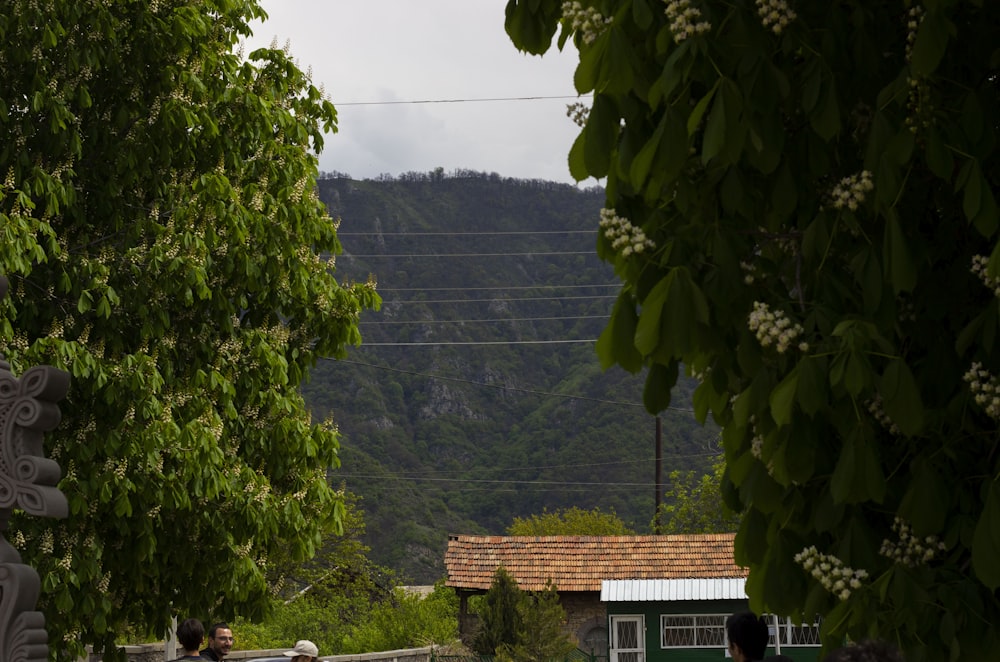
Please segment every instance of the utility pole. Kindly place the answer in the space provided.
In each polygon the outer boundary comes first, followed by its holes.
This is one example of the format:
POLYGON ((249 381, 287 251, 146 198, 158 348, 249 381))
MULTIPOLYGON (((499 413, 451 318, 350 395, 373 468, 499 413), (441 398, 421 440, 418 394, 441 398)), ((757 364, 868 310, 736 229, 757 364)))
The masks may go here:
POLYGON ((661 531, 660 508, 663 491, 662 476, 662 425, 660 415, 655 416, 655 486, 656 492, 654 502, 654 534, 659 534, 661 531))

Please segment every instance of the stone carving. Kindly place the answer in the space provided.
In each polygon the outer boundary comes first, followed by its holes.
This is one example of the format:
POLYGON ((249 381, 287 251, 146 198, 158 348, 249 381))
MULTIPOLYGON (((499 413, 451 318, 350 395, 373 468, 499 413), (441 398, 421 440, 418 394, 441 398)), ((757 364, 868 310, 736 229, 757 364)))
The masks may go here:
MULTIPOLYGON (((35 609, 40 591, 40 577, 32 567, 23 564, 19 553, 4 537, 13 509, 17 508, 36 516, 64 518, 68 515, 67 498, 55 487, 62 474, 57 463, 43 456, 42 436, 44 432, 55 428, 61 417, 57 402, 65 396, 69 387, 70 374, 50 366, 37 366, 30 369, 18 380, 10 371, 10 365, 0 353, 0 660, 7 662, 46 662, 48 658, 48 639, 43 615, 35 609)), ((7 294, 8 280, 0 276, 0 299, 7 294)))

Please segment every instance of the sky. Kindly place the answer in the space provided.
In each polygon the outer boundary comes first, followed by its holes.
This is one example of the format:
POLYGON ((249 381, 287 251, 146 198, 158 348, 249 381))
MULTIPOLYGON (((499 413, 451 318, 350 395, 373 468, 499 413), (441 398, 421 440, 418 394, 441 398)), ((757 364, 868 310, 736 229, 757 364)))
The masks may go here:
POLYGON ((253 25, 254 37, 246 43, 246 52, 276 42, 279 47, 287 46, 303 71, 311 67, 314 84, 323 88, 338 110, 338 133, 327 136, 319 170, 345 172, 357 180, 412 171, 467 169, 510 177, 572 183, 566 158, 579 129, 566 114, 567 106, 578 99, 572 81, 578 55, 570 44, 562 53, 554 46, 542 57, 519 53, 504 31, 504 0, 259 0, 269 19, 253 25), (529 97, 567 97, 535 100, 529 97))

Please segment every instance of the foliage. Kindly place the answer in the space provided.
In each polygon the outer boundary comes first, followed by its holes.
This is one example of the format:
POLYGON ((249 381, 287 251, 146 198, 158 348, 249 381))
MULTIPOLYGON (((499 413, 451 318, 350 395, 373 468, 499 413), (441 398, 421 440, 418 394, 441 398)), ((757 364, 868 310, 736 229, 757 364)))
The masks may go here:
POLYGON ((0 304, 0 339, 16 373, 42 362, 68 370, 73 378, 60 427, 46 438, 48 452, 66 471, 60 487, 69 500, 70 518, 58 524, 20 516, 11 523, 13 541, 43 577, 42 607, 58 659, 77 659, 86 644, 107 648, 125 623, 163 633, 172 614, 211 620, 261 616, 269 608, 267 558, 279 553, 300 560, 311 556, 325 531, 335 528, 343 508, 325 473, 339 462, 336 428, 312 423, 297 388, 319 356, 343 356, 345 345, 359 343, 358 313, 379 303, 371 285, 340 285, 320 254, 340 252, 335 225, 315 193, 315 174, 324 131, 334 129, 335 111, 284 51, 260 49, 246 62, 232 49, 262 11, 253 0, 98 2, 11 0, 0 14, 0 224, 4 228, 0 272, 11 278, 11 295, 0 304))
POLYGON ((694 400, 699 416, 722 424, 727 466, 722 488, 729 505, 745 512, 736 541, 736 560, 749 566, 750 607, 808 620, 821 613, 824 644, 876 636, 895 639, 910 660, 986 658, 1000 645, 994 624, 1000 619, 1000 464, 996 375, 1000 372, 998 216, 997 99, 1000 3, 975 0, 820 2, 660 0, 509 0, 505 25, 516 46, 533 53, 545 52, 561 24, 560 48, 571 40, 579 51, 575 88, 594 97, 568 159, 575 178, 607 178, 598 253, 613 264, 624 285, 598 349, 604 363, 647 372, 644 401, 650 413, 666 407, 681 364, 700 381, 694 400))
POLYGON ((532 592, 518 604, 521 626, 517 640, 513 643, 500 646, 497 652, 497 659, 502 661, 517 662, 546 662, 563 659, 576 648, 575 643, 561 630, 567 616, 560 602, 557 588, 549 581, 544 590, 532 592))
POLYGON ((495 656, 500 660, 535 661, 558 659, 574 649, 575 645, 561 630, 565 620, 565 612, 560 603, 557 587, 549 581, 543 591, 523 592, 502 565, 495 572, 490 588, 475 604, 479 617, 479 627, 473 639, 471 647, 480 656, 495 656))
POLYGON ((341 652, 358 654, 376 651, 394 650, 435 645, 448 645, 458 641, 458 598, 453 589, 444 586, 442 581, 435 585, 433 592, 425 597, 397 588, 392 600, 375 605, 367 619, 355 623, 346 639, 341 652))
POLYGON ((239 649, 271 649, 293 644, 297 639, 306 638, 314 641, 325 654, 360 653, 437 644, 450 644, 457 636, 457 597, 453 590, 440 585, 427 598, 406 592, 398 585, 392 572, 373 563, 367 557, 370 550, 361 541, 365 528, 357 498, 352 494, 345 494, 344 534, 327 536, 315 557, 303 565, 287 560, 288 566, 276 568, 275 576, 280 583, 280 594, 271 615, 257 623, 241 618, 234 623, 239 649))
MULTIPOLYGON (((694 471, 683 472, 677 469, 671 472, 668 480, 670 487, 665 494, 665 501, 660 505, 658 533, 666 534, 680 534, 734 532, 739 528, 740 515, 729 508, 721 497, 721 489, 725 468, 725 457, 720 455, 713 465, 711 474, 705 474, 694 471)), ((657 529, 655 519, 652 528, 657 529)))
POLYGON ((478 604, 479 625, 471 646, 478 655, 494 655, 501 646, 517 643, 519 631, 524 627, 521 621, 522 612, 519 605, 526 598, 513 578, 501 565, 495 572, 489 589, 478 604))
POLYGON ((549 512, 544 509, 542 514, 533 515, 527 518, 516 517, 507 529, 507 534, 514 536, 586 535, 598 536, 603 535, 634 535, 634 531, 628 527, 613 511, 606 513, 596 507, 589 511, 574 507, 549 512))

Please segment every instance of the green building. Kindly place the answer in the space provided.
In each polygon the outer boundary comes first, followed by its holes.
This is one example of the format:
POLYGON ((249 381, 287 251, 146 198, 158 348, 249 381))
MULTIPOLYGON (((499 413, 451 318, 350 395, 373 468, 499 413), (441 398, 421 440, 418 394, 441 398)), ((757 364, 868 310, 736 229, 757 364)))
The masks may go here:
MULTIPOLYGON (((640 580, 605 580, 601 582, 601 602, 606 606, 608 621, 608 662, 695 662, 726 659, 729 655, 725 627, 726 618, 732 613, 749 610, 745 590, 745 577, 724 578, 648 579, 640 580)), ((771 617, 771 642, 768 655, 780 653, 798 662, 816 662, 819 655, 818 623, 798 626, 781 617, 771 617)))

